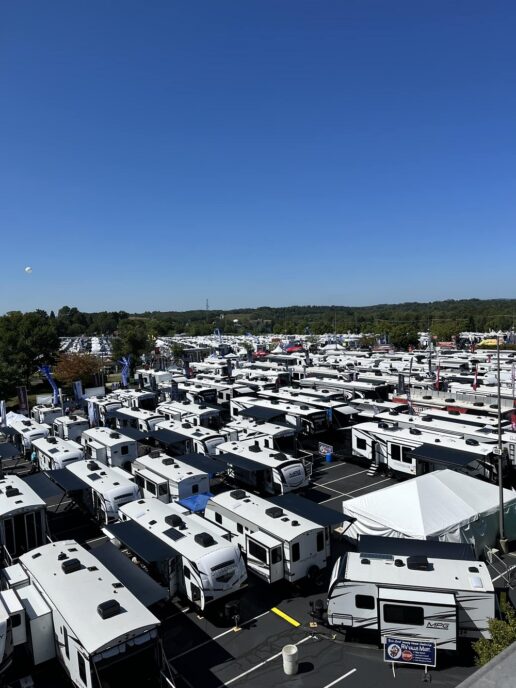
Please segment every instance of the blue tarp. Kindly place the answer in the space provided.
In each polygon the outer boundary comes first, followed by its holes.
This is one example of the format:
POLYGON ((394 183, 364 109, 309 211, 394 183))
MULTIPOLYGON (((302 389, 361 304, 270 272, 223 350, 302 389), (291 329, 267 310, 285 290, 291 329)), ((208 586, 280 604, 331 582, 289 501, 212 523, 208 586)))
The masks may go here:
POLYGON ((190 510, 192 512, 204 512, 207 503, 212 496, 213 498, 213 494, 209 492, 205 492, 203 493, 199 493, 183 499, 178 500, 179 504, 190 510))

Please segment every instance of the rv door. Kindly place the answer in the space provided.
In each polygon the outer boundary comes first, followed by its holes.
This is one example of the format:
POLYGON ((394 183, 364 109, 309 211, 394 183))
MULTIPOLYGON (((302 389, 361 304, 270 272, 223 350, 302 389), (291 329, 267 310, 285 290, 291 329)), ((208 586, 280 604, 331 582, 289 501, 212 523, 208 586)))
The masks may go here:
POLYGON ((283 579, 284 575, 283 550, 281 542, 275 538, 259 531, 251 534, 246 534, 247 566, 253 573, 269 583, 273 583, 283 579))
POLYGON ((436 642, 437 649, 457 650, 457 603, 454 595, 449 593, 441 593, 407 589, 379 588, 378 590, 378 627, 380 631, 381 643, 385 642, 385 636, 399 636, 416 640, 422 638, 436 642))

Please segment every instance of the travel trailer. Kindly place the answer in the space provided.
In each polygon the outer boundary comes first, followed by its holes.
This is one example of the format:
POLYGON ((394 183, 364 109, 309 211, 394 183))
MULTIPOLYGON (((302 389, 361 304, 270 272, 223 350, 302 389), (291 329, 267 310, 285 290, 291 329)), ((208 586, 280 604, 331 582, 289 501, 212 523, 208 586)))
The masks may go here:
POLYGON ((154 431, 157 425, 163 418, 158 412, 137 408, 129 408, 123 407, 116 410, 113 415, 115 419, 116 429, 123 433, 125 431, 130 432, 135 430, 145 434, 154 431))
POLYGON ((81 434, 90 427, 88 420, 85 417, 73 415, 67 416, 61 416, 54 419, 53 424, 53 432, 54 436, 66 440, 70 440, 80 442, 81 434))
POLYGON ((163 430, 169 431, 171 438, 174 434, 178 438, 178 442, 171 445, 171 451, 175 454, 179 455, 193 452, 211 455, 215 455, 217 446, 226 440, 226 437, 217 430, 210 429, 185 421, 163 420, 157 424, 154 436, 159 439, 159 431, 163 430))
POLYGON ((63 408, 59 406, 36 405, 31 408, 31 416, 36 423, 43 424, 52 425, 53 421, 58 417, 63 416, 63 408))
POLYGON ((113 467, 115 466, 129 469, 130 465, 138 456, 138 449, 137 442, 129 437, 119 432, 103 427, 97 427, 83 432, 81 439, 85 454, 85 458, 93 460, 113 467))
POLYGON ((22 554, 42 545, 46 540, 48 530, 46 515, 46 504, 26 482, 16 475, 10 475, 0 479, 0 532, 1 558, 4 564, 10 564, 22 554))
POLYGON ((488 621, 496 616, 496 603, 493 585, 486 565, 481 562, 432 558, 422 555, 411 556, 360 552, 348 552, 335 562, 329 586, 327 612, 329 625, 339 627, 376 631, 382 643, 389 636, 399 636, 416 640, 422 637, 435 642, 438 650, 456 650, 459 638, 476 639, 489 638, 488 621))
POLYGON ((240 489, 220 493, 210 499, 205 508, 205 518, 220 526, 229 532, 247 556, 247 568, 256 575, 270 583, 285 579, 291 583, 307 577, 314 578, 326 567, 330 554, 330 527, 323 527, 304 517, 281 508, 262 498, 240 489))
POLYGON ((220 409, 207 406, 206 404, 194 402, 190 400, 172 401, 157 405, 157 413, 167 420, 176 420, 189 422, 206 427, 212 427, 217 428, 220 424, 220 409))
POLYGON ((140 490, 137 484, 131 479, 131 475, 120 469, 111 467, 89 460, 80 462, 67 466, 67 470, 76 478, 80 497, 77 498, 92 516, 101 524, 107 524, 119 519, 119 508, 127 503, 141 498, 140 490))
POLYGON ((187 498, 195 494, 210 492, 210 476, 206 472, 199 470, 184 462, 178 457, 171 457, 158 450, 153 450, 148 454, 140 457, 131 465, 135 483, 140 487, 145 498, 156 498, 165 503, 187 498))
POLYGON ((54 436, 50 436, 46 438, 41 438, 33 441, 32 446, 36 450, 38 465, 40 470, 54 470, 63 468, 69 464, 83 459, 84 455, 83 447, 75 441, 68 441, 54 436))
POLYGON ((95 556, 72 539, 43 545, 20 557, 16 588, 2 593, 11 593, 24 612, 18 616, 17 643, 25 646, 33 664, 38 665, 56 657, 73 685, 79 688, 101 688, 117 685, 161 686, 163 677, 173 686, 170 670, 166 661, 158 634, 160 622, 95 556))
POLYGON ((144 562, 159 580, 167 585, 171 597, 178 593, 185 597, 202 610, 210 603, 227 598, 239 592, 246 582, 247 574, 238 546, 228 541, 225 531, 216 527, 174 503, 165 504, 156 499, 142 499, 120 507, 121 523, 106 526, 106 532, 144 562))
POLYGON ((264 491, 273 494, 282 494, 294 490, 299 490, 309 485, 312 471, 312 462, 301 457, 296 458, 277 451, 266 445, 273 442, 266 436, 255 436, 249 439, 219 444, 217 448, 217 455, 221 455, 223 461, 225 454, 236 455, 248 459, 269 469, 268 475, 272 481, 263 485, 264 491))
POLYGON ((265 399, 250 397, 239 397, 230 401, 230 412, 232 419, 241 415, 264 418, 267 413, 269 421, 273 418, 281 418, 298 432, 307 435, 317 434, 327 431, 330 426, 330 419, 326 411, 307 404, 296 404, 274 399, 265 399))
POLYGON ((18 443, 25 453, 30 453, 32 442, 37 439, 48 437, 50 431, 49 427, 29 419, 17 419, 10 422, 9 425, 12 429, 18 433, 18 443))

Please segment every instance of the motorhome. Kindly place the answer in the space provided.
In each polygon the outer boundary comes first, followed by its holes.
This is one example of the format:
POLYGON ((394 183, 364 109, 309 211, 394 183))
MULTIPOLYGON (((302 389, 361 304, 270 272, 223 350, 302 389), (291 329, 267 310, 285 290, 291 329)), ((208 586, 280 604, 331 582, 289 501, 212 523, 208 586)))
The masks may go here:
POLYGON ((327 411, 304 404, 298 405, 273 399, 262 399, 251 397, 239 397, 230 401, 230 412, 232 419, 242 415, 252 415, 254 411, 254 417, 263 417, 264 413, 270 415, 269 420, 275 417, 284 419, 285 423, 296 429, 299 434, 312 435, 327 431, 331 425, 327 411), (264 408, 264 412, 254 410, 264 408))
POLYGON ((281 508, 262 498, 240 489, 220 493, 210 499, 205 508, 205 518, 227 530, 236 541, 246 555, 248 569, 256 575, 270 583, 285 579, 291 583, 307 577, 314 578, 326 567, 330 553, 330 532, 328 527, 323 527, 304 517, 281 508))
POLYGON ((33 406, 31 410, 31 416, 36 423, 43 424, 52 425, 53 421, 58 417, 63 416, 63 408, 59 406, 50 406, 42 404, 33 406))
POLYGON ((125 431, 137 430, 142 433, 149 433, 155 430, 157 424, 162 420, 162 416, 156 411, 151 411, 144 409, 136 408, 122 407, 114 411, 115 425, 118 430, 123 433, 125 431))
POLYGON ((29 419, 16 419, 7 423, 12 429, 18 433, 16 440, 18 445, 27 453, 31 450, 32 442, 37 439, 48 437, 50 430, 49 426, 37 423, 33 420, 29 419))
POLYGON ((99 427, 84 431, 81 437, 81 442, 84 448, 86 458, 111 466, 122 467, 129 470, 130 464, 138 457, 138 446, 136 441, 121 433, 104 427, 99 427))
POLYGON ((19 570, 25 577, 24 584, 12 591, 20 601, 24 611, 20 619, 21 630, 25 630, 25 638, 20 637, 20 642, 25 641, 32 661, 36 666, 56 657, 73 685, 79 688, 95 688, 119 685, 132 685, 161 686, 163 675, 173 685, 169 668, 165 660, 158 633, 160 622, 95 556, 72 539, 43 545, 20 557, 19 570))
POLYGON ((46 504, 26 482, 16 475, 10 475, 0 479, 0 532, 1 558, 4 564, 10 564, 23 553, 43 544, 46 540, 48 530, 46 515, 46 504))
POLYGON ((127 472, 89 460, 71 464, 65 468, 77 479, 79 489, 77 498, 92 516, 101 524, 106 524, 118 520, 120 507, 127 503, 141 498, 140 489, 127 472))
POLYGON ((171 597, 178 592, 202 610, 210 603, 238 593, 247 581, 247 573, 238 546, 228 541, 226 532, 220 528, 215 528, 196 515, 189 514, 187 510, 175 503, 165 504, 156 499, 142 499, 120 507, 122 522, 105 527, 107 532, 136 556, 141 558, 159 580, 167 585, 171 597), (141 546, 142 537, 155 546, 147 547, 147 551, 154 550, 153 561, 145 561, 141 546))
POLYGON ((90 427, 89 422, 86 418, 72 414, 68 416, 61 416, 54 419, 52 428, 54 436, 66 440, 71 440, 80 442, 81 434, 90 427))
POLYGON ((388 635, 417 640, 422 637, 435 642, 438 650, 456 650, 459 638, 476 639, 489 637, 488 620, 495 617, 496 607, 494 588, 486 565, 481 562, 431 558, 419 555, 415 556, 370 554, 366 552, 348 552, 336 561, 330 580, 327 609, 328 622, 331 626, 376 631, 382 643, 388 635))
POLYGON ((46 438, 41 438, 33 441, 32 445, 36 452, 38 465, 40 470, 54 470, 63 468, 69 464, 74 462, 81 461, 84 456, 84 450, 82 446, 73 440, 68 441, 54 436, 50 436, 46 438))
POLYGON ((189 422, 206 427, 218 428, 220 425, 220 409, 209 406, 203 403, 200 404, 187 399, 182 401, 172 401, 159 404, 156 410, 158 414, 167 420, 176 420, 189 422))
POLYGON ((175 455, 179 455, 193 452, 197 453, 215 455, 217 446, 226 440, 226 437, 219 431, 206 428, 186 421, 163 420, 156 425, 156 435, 162 430, 168 431, 183 440, 181 442, 171 446, 171 450, 175 455))
POLYGON ((210 492, 210 477, 207 473, 196 468, 176 457, 171 457, 159 450, 153 450, 148 454, 140 457, 131 465, 135 483, 141 488, 144 498, 156 498, 166 503, 186 498, 196 494, 210 492))
POLYGON ((378 421, 361 423, 351 427, 351 449, 354 456, 363 458, 376 467, 386 469, 389 474, 408 477, 423 474, 432 470, 447 467, 477 477, 482 477, 491 481, 496 479, 493 445, 481 444, 475 440, 465 440, 460 437, 448 436, 423 430, 417 427, 405 428, 393 422, 378 421), (436 450, 428 451, 426 456, 414 450, 424 447, 434 446, 436 450))
POLYGON ((217 454, 223 458, 225 454, 236 455, 248 459, 269 469, 266 480, 273 482, 266 482, 263 486, 264 491, 271 494, 283 494, 290 491, 301 489, 309 485, 312 471, 312 462, 304 457, 289 456, 282 452, 276 451, 267 445, 273 443, 267 436, 262 435, 243 440, 226 442, 221 444, 217 447, 217 454))

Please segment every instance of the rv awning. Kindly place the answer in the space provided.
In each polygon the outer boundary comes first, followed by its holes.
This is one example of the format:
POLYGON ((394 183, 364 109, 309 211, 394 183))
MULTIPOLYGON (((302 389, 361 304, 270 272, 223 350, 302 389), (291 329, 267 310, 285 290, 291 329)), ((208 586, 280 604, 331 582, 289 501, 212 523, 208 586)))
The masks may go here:
POLYGON ((1 427, 0 428, 0 434, 13 437, 20 435, 20 433, 9 426, 3 426, 1 427))
POLYGON ((253 406, 239 411, 239 415, 256 419, 256 420, 269 421, 275 418, 281 417, 285 415, 283 411, 279 410, 272 409, 259 406, 253 406))
POLYGON ((10 442, 4 442, 0 444, 0 460, 11 459, 20 455, 20 450, 14 445, 10 442))
POLYGON ((476 559, 473 547, 467 543, 454 543, 431 540, 423 540, 408 538, 385 537, 372 535, 359 535, 358 550, 363 553, 409 556, 416 556, 420 555, 440 559, 475 561, 476 559))
POLYGON ((62 490, 68 493, 77 491, 81 491, 89 487, 88 485, 67 469, 57 469, 55 470, 49 470, 43 472, 45 476, 62 490))
POLYGON ((42 472, 38 472, 34 474, 26 476, 24 480, 30 488, 34 490, 39 497, 45 501, 52 499, 56 497, 61 497, 63 494, 63 490, 54 483, 42 472))
POLYGON ((431 444, 422 444, 421 446, 414 449, 409 453, 409 457, 414 458, 420 461, 443 464, 444 465, 465 466, 482 457, 474 453, 431 444))
POLYGON ((163 429, 158 429, 149 433, 148 436, 163 444, 176 444, 182 442, 184 442, 187 438, 184 436, 171 430, 163 429))
POLYGON ((389 601, 409 603, 429 604, 443 606, 456 607, 457 603, 454 595, 449 593, 444 593, 421 590, 413 590, 390 588, 386 588, 378 587, 378 599, 382 601, 389 601))
POLYGON ((143 432, 136 428, 128 427, 123 427, 121 428, 117 428, 114 432, 118 432, 122 435, 137 441, 140 441, 149 436, 149 433, 143 432))
POLYGON ((342 406, 338 406, 334 408, 333 407, 333 411, 342 415, 357 415, 360 411, 353 407, 348 405, 344 405, 342 406))
POLYGON ((264 465, 260 463, 233 453, 225 453, 216 455, 216 461, 231 466, 238 468, 252 474, 253 473, 264 472, 271 469, 268 467, 264 467, 264 465))
POLYGON ((206 473, 211 476, 216 474, 224 470, 224 467, 215 459, 203 454, 193 453, 188 454, 176 457, 178 460, 196 469, 206 473))
POLYGON ((158 538, 134 521, 131 520, 123 522, 111 524, 104 527, 104 531, 108 532, 130 550, 146 563, 153 563, 172 559, 176 557, 177 553, 174 549, 158 538))
POLYGON ((207 503, 212 496, 213 498, 213 494, 209 492, 201 493, 195 494, 183 499, 178 500, 179 504, 187 509, 192 512, 203 512, 205 509, 207 503))
POLYGON ((351 523, 355 520, 336 510, 323 506, 301 496, 293 493, 289 493, 268 499, 278 506, 294 513, 299 516, 306 518, 323 527, 339 525, 345 522, 351 523))
POLYGON ((106 542, 92 549, 91 553, 126 587, 147 607, 148 607, 168 597, 168 592, 165 588, 161 586, 137 565, 133 562, 110 542, 106 542))

